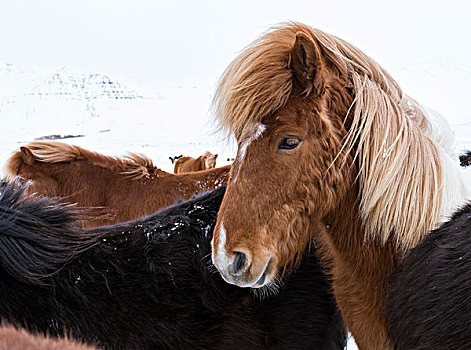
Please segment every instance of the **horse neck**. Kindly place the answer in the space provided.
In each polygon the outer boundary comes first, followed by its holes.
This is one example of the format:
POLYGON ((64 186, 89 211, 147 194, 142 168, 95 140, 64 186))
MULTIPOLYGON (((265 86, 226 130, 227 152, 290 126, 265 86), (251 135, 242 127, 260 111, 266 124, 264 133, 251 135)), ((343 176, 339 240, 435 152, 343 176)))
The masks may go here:
POLYGON ((44 176, 55 180, 60 188, 58 188, 59 194, 61 196, 73 195, 76 196, 81 196, 81 193, 91 193, 94 191, 88 187, 94 187, 94 183, 100 186, 100 176, 92 169, 87 168, 88 165, 94 168, 96 165, 90 165, 86 163, 80 164, 77 162, 71 162, 69 163, 56 163, 48 164, 42 163, 41 171, 44 176), (86 184, 86 189, 84 192, 84 187, 86 184))
POLYGON ((389 347, 386 330, 386 321, 383 314, 384 301, 389 287, 389 279, 390 275, 399 262, 399 255, 393 247, 392 241, 384 245, 367 240, 360 219, 358 196, 358 185, 355 189, 348 192, 346 198, 341 202, 336 210, 324 219, 325 230, 321 231, 320 240, 328 259, 330 259, 334 294, 347 326, 354 336, 359 346, 366 349, 376 349, 389 347))
POLYGON ((157 170, 156 168, 156 177, 165 176, 170 176, 168 175, 172 176, 173 174, 174 173, 170 173, 158 168, 157 170))
MULTIPOLYGON (((59 185, 64 182, 63 175, 64 173, 61 168, 60 164, 50 163, 46 163, 38 162, 27 168, 30 173, 25 176, 25 179, 33 181, 28 191, 29 193, 36 192, 41 195, 49 197, 63 196, 70 193, 64 194, 60 192, 59 185)), ((21 172, 17 175, 23 176, 21 172)))

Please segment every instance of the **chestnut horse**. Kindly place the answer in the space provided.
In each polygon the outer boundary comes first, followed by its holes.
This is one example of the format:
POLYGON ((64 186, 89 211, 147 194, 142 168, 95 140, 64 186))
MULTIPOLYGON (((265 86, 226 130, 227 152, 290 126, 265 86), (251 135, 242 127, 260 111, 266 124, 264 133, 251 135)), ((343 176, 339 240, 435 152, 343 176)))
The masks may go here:
MULTIPOLYGON (((195 159, 190 157, 180 157, 176 160, 174 168, 174 174, 180 173, 201 171, 206 169, 210 169, 215 168, 216 164, 216 160, 219 154, 213 154, 209 152, 205 152, 205 154, 195 159)), ((177 157, 173 158, 176 159, 177 157)))
POLYGON ((313 251, 307 254, 296 273, 286 279, 276 295, 264 299, 266 291, 255 293, 225 283, 210 262, 212 231, 224 192, 223 187, 190 200, 173 206, 136 221, 86 230, 78 228, 74 223, 78 218, 77 211, 73 206, 61 204, 51 198, 23 197, 25 187, 17 182, 0 184, 0 317, 11 323, 22 326, 32 332, 46 333, 56 337, 68 336, 107 349, 333 349, 343 349, 346 337, 345 329, 330 289, 330 284, 323 272, 313 251))
POLYGON ((415 248, 411 249, 399 267, 393 272, 391 280, 391 286, 387 300, 386 309, 390 324, 389 335, 397 350, 424 350, 429 349, 452 350, 466 350, 470 348, 471 338, 471 204, 467 204, 454 215, 452 219, 427 235, 415 248))
POLYGON ((180 199, 188 199, 195 194, 214 189, 226 183, 230 166, 212 169, 200 172, 176 175, 161 170, 154 166, 151 160, 133 153, 124 159, 106 156, 63 143, 53 142, 33 142, 14 153, 7 163, 6 174, 9 179, 19 176, 23 179, 33 181, 28 191, 51 197, 66 197, 65 202, 76 203, 81 207, 96 208, 95 213, 101 215, 84 221, 84 227, 92 227, 137 219, 170 205, 180 199))
POLYGON ((221 128, 233 133, 238 143, 238 152, 232 167, 225 197, 220 209, 214 233, 212 259, 225 281, 243 287, 259 288, 268 286, 297 266, 308 241, 314 237, 331 271, 334 294, 347 326, 361 349, 385 349, 392 347, 387 338, 387 321, 383 311, 390 275, 406 253, 471 195, 471 191, 461 175, 456 154, 452 155, 449 127, 444 120, 427 114, 421 106, 403 93, 391 76, 370 58, 349 43, 316 29, 300 24, 286 24, 276 28, 255 41, 230 64, 221 78, 212 105, 221 128), (443 128, 434 126, 435 122, 444 123, 443 128))

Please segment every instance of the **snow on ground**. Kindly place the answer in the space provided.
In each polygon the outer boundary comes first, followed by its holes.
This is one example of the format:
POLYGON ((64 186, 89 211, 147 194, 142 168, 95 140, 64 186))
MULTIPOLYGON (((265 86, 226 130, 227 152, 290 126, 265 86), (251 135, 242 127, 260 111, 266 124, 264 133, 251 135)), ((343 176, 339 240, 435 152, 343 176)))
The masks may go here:
MULTIPOLYGON (((174 169, 168 157, 181 155, 197 157, 207 151, 219 154, 217 166, 228 164, 227 158, 234 157, 236 150, 234 143, 223 140, 221 135, 215 134, 209 111, 211 99, 216 83, 213 78, 195 77, 169 85, 156 84, 143 86, 105 73, 85 71, 67 67, 26 67, 0 62, 0 164, 4 164, 10 154, 21 146, 41 137, 52 135, 84 135, 80 137, 59 140, 102 153, 118 156, 131 152, 142 153, 148 156, 162 169, 170 172, 174 169)), ((449 61, 407 66, 390 74, 398 80, 405 92, 425 104, 439 111, 447 117, 455 129, 459 150, 471 149, 471 65, 466 62, 449 61)), ((356 349, 355 341, 349 338, 348 349, 356 349)))

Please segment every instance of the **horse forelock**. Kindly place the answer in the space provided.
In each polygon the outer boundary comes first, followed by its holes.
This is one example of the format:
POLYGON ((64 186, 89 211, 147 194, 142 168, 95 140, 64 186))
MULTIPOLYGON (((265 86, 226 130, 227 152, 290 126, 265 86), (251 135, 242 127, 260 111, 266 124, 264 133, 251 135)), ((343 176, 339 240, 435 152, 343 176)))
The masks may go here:
POLYGON ((442 166, 435 140, 426 136, 424 130, 428 123, 420 108, 410 108, 415 102, 403 94, 399 86, 384 69, 354 46, 338 38, 301 24, 289 23, 275 28, 253 42, 230 64, 221 78, 213 100, 213 111, 221 129, 234 134, 239 143, 249 131, 254 133, 264 117, 270 116, 287 104, 293 93, 293 74, 290 68, 290 56, 297 33, 301 32, 319 44, 325 56, 340 75, 344 76, 352 90, 354 100, 347 115, 338 115, 342 122, 348 117, 352 123, 343 142, 342 154, 352 155, 359 162, 358 179, 360 186, 360 212, 366 238, 386 244, 391 239, 399 250, 404 251, 416 245, 429 230, 435 228, 439 221, 442 204, 442 166))
POLYGON ((266 116, 279 109, 287 102, 292 90, 292 74, 289 68, 289 57, 295 32, 287 27, 287 31, 273 31, 268 33, 256 40, 250 45, 228 66, 220 80, 214 97, 212 107, 219 124, 220 129, 235 135, 238 140, 242 135, 248 124, 258 123, 266 116))
POLYGON ((291 53, 296 36, 300 32, 311 38, 321 45, 325 54, 341 73, 348 75, 355 72, 369 77, 388 93, 402 94, 398 85, 379 65, 352 45, 336 37, 302 24, 296 23, 284 23, 274 27, 251 44, 234 59, 223 74, 218 84, 212 104, 213 114, 219 124, 219 128, 227 133, 233 133, 237 139, 244 133, 246 127, 250 124, 260 123, 263 118, 272 114, 286 104, 293 91, 293 73, 290 67, 291 61, 291 53))

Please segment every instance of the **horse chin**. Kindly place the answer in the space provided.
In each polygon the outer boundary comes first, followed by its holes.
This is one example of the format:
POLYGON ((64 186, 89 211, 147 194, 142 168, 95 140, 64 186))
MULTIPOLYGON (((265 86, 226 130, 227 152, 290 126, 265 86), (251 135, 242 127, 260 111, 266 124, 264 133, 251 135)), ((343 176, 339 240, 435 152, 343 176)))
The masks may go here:
POLYGON ((270 281, 267 278, 264 283, 261 285, 255 285, 250 288, 252 294, 261 300, 267 299, 268 298, 273 297, 278 294, 281 284, 278 280, 270 281))
POLYGON ((272 277, 276 275, 276 274, 274 266, 274 261, 273 257, 271 257, 268 262, 264 270, 253 285, 252 284, 251 288, 261 288, 272 283, 271 281, 275 279, 272 277))

